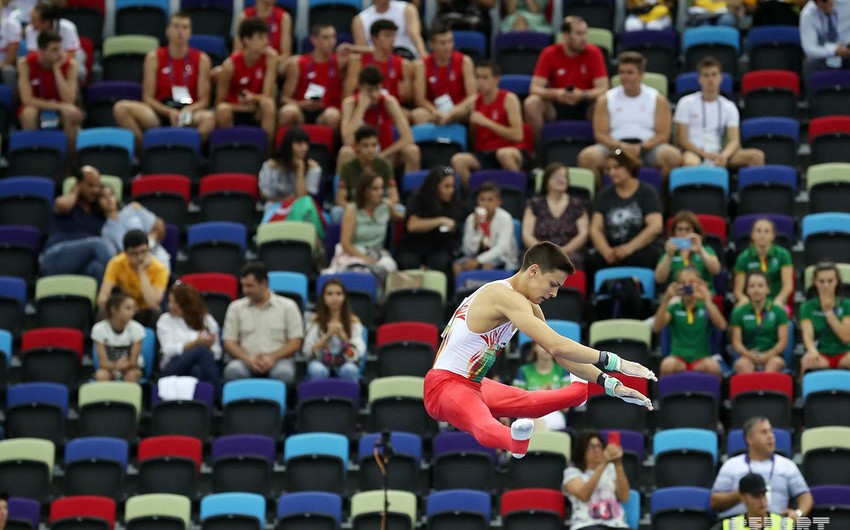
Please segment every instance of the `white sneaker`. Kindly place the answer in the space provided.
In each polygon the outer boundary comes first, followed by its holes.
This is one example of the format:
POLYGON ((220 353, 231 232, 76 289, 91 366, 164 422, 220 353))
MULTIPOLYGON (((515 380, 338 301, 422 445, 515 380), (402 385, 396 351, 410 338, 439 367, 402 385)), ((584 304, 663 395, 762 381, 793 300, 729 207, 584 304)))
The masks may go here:
MULTIPOLYGON (((521 418, 514 421, 511 426, 511 434, 513 439, 517 441, 522 441, 529 440, 531 437, 534 425, 533 420, 528 418, 521 418)), ((518 453, 512 453, 512 457, 519 459, 524 457, 525 453, 520 454, 518 453)))

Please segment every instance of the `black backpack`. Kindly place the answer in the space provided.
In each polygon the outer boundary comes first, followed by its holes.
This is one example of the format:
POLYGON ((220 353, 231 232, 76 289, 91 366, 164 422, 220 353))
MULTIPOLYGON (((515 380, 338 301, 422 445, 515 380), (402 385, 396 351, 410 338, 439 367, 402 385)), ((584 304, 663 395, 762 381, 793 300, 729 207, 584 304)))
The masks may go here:
POLYGON ((619 318, 637 319, 642 320, 651 316, 651 308, 650 301, 643 298, 643 286, 637 277, 624 277, 622 278, 613 278, 605 281, 600 285, 596 307, 596 320, 619 318))

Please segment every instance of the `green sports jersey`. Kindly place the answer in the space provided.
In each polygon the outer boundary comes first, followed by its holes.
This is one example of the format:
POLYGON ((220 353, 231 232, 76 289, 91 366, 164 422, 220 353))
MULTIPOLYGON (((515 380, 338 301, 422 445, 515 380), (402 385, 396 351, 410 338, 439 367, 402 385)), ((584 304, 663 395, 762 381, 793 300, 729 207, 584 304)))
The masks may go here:
POLYGON ((701 301, 697 301, 691 314, 681 301, 668 306, 667 311, 672 318, 668 326, 670 331, 671 341, 671 354, 680 357, 689 363, 711 356, 708 314, 705 304, 701 301))
POLYGON ((784 309, 768 301, 762 311, 760 319, 751 302, 734 309, 731 315, 729 325, 735 327, 740 327, 742 331, 742 342, 747 349, 754 349, 760 352, 764 352, 774 347, 778 340, 778 326, 788 325, 788 316, 784 309))
MULTIPOLYGON (((811 321, 814 329, 814 336, 817 346, 818 351, 825 356, 838 355, 850 352, 850 343, 844 343, 837 337, 827 321, 823 311, 821 308, 819 299, 815 297, 803 303, 800 309, 800 318, 801 322, 807 320, 811 321)), ((834 310, 836 316, 840 321, 850 316, 850 299, 842 298, 838 298, 834 310)))
POLYGON ((772 244, 768 252, 765 262, 762 263, 754 246, 751 245, 740 253, 737 258, 735 265, 735 271, 746 274, 752 271, 760 270, 766 273, 769 279, 770 295, 772 298, 778 295, 782 288, 782 284, 781 271, 783 267, 792 265, 791 255, 789 251, 783 247, 772 244))
MULTIPOLYGON (((688 256, 686 261, 683 251, 678 251, 670 258, 670 273, 668 281, 671 282, 676 281, 680 271, 690 266, 697 270, 700 276, 706 283, 713 294, 714 291, 714 284, 712 275, 708 272, 700 252, 687 252, 688 256)), ((716 257, 715 251, 709 246, 704 246, 707 253, 716 257)), ((658 262, 659 264, 668 257, 663 253, 658 262)))
POLYGON ((537 371, 534 363, 527 363, 520 367, 513 381, 513 385, 522 389, 532 391, 562 388, 570 384, 570 374, 563 369, 560 365, 555 364, 550 372, 543 374, 537 371))

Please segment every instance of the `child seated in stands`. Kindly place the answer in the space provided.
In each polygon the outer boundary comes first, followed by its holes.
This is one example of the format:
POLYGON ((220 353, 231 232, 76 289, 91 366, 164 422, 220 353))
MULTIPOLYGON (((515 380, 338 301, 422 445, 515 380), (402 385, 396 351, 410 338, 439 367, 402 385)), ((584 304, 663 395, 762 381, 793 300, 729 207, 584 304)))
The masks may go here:
POLYGON ((135 300, 121 290, 117 290, 110 295, 105 305, 106 319, 100 321, 92 327, 91 338, 95 345, 98 363, 98 368, 94 376, 98 381, 121 380, 136 382, 142 377, 143 360, 140 356, 142 342, 146 333, 144 327, 133 319, 136 312, 135 300))
POLYGON ((710 373, 722 377, 722 370, 718 361, 713 358, 711 350, 711 324, 715 330, 726 330, 726 321, 722 314, 712 301, 710 290, 693 267, 687 267, 679 273, 677 282, 672 282, 666 290, 656 313, 653 332, 661 332, 669 326, 670 330, 670 354, 662 360, 660 368, 661 376, 692 370, 710 373))
POLYGON ((512 218, 508 212, 501 208, 500 188, 492 182, 484 182, 477 192, 477 206, 474 212, 468 215, 465 221, 462 244, 463 256, 453 263, 453 270, 455 275, 467 270, 504 268, 511 271, 517 268, 517 251, 512 218))

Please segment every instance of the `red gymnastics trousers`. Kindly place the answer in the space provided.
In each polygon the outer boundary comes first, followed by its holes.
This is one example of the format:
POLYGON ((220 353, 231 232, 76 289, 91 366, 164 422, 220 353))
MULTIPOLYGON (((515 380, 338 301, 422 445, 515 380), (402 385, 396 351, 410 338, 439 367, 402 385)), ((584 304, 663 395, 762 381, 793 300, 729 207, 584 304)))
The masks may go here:
POLYGON ((497 418, 504 417, 538 418, 554 411, 579 405, 586 401, 588 396, 588 385, 584 382, 574 382, 560 389, 527 391, 485 378, 479 383, 449 371, 440 369, 431 369, 426 375, 424 385, 424 404, 429 415, 439 421, 445 421, 459 429, 471 433, 480 444, 486 447, 509 450, 514 453, 526 454, 529 440, 519 441, 512 439, 511 428, 501 423, 497 418))

